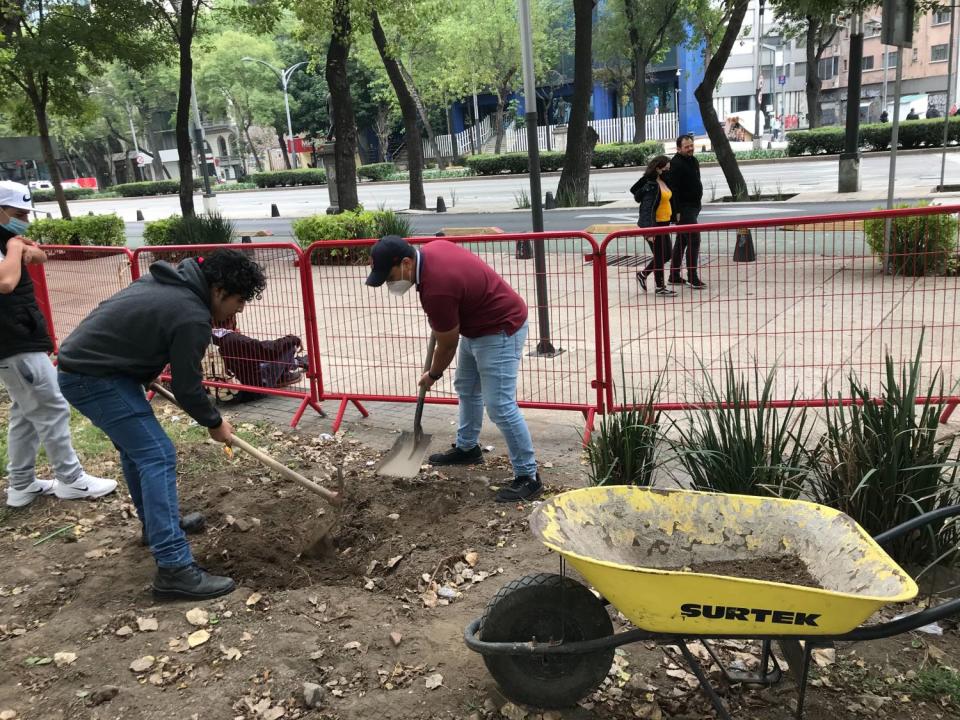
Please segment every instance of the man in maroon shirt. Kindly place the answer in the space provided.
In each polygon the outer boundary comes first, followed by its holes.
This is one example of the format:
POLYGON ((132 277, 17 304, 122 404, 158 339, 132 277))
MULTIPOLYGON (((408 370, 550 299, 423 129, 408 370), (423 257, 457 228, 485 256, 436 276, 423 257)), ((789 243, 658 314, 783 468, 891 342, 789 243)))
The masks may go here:
POLYGON ((536 498, 543 492, 529 430, 516 401, 517 373, 527 334, 527 308, 523 300, 497 273, 474 254, 448 241, 437 240, 415 248, 398 236, 385 236, 371 250, 371 271, 366 281, 369 286, 378 287, 386 283, 391 294, 402 295, 415 285, 437 342, 431 366, 420 378, 420 385, 428 389, 441 377, 459 351, 454 385, 459 397, 459 426, 456 442, 448 452, 431 455, 429 459, 433 465, 466 465, 484 462, 478 442, 483 420, 484 407, 505 438, 514 472, 513 483, 497 492, 497 502, 512 502, 536 498))

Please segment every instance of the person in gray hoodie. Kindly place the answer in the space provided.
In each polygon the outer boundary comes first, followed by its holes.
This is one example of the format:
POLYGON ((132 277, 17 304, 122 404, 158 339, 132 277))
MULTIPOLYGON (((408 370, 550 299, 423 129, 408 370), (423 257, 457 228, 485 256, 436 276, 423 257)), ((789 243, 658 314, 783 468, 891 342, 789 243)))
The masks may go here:
POLYGON ((97 306, 62 343, 58 357, 58 381, 64 397, 108 436, 119 452, 124 476, 158 568, 152 587, 155 598, 207 599, 227 594, 235 588, 232 578, 213 575, 196 565, 180 523, 176 481, 176 450, 154 415, 143 389, 170 364, 173 391, 183 409, 217 441, 228 444, 234 432, 229 422, 221 417, 202 387, 201 363, 211 339, 212 322, 222 322, 244 309, 246 301, 260 297, 266 284, 261 268, 241 252, 222 249, 204 258, 190 258, 175 266, 159 261, 150 266, 148 274, 97 306))

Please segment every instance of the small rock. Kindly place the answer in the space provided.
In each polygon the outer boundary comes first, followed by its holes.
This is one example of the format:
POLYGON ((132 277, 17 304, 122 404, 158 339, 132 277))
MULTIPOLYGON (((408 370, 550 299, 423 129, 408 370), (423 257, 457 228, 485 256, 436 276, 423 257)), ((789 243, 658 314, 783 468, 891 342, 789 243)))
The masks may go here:
POLYGON ((316 708, 321 707, 324 701, 324 697, 326 692, 322 686, 314 683, 306 682, 303 685, 303 696, 306 707, 311 708, 316 708))
POLYGON ((207 611, 200 608, 194 608, 186 612, 186 619, 191 625, 199 627, 207 625, 209 621, 209 614, 207 611))
POLYGON ((343 650, 360 650, 361 646, 360 641, 352 641, 344 644, 342 647, 343 650))
POLYGON ((0 720, 14 720, 17 716, 17 712, 14 710, 4 710, 0 712, 0 720))
POLYGON ((264 720, 278 720, 285 715, 285 707, 277 705, 268 709, 259 716, 264 720))
POLYGON ((114 632, 117 636, 124 637, 132 635, 133 631, 131 627, 127 625, 124 625, 114 632))
POLYGON ((388 515, 387 514, 387 518, 393 521, 399 520, 400 516, 398 513, 392 513, 388 515))
POLYGON ((90 705, 95 706, 102 704, 111 700, 119 694, 119 687, 110 685, 105 685, 93 692, 89 697, 88 701, 90 705))
POLYGON ((187 643, 190 648, 197 647, 205 643, 209 640, 210 636, 209 631, 202 629, 190 634, 187 638, 187 643))
POLYGON ((253 523, 245 519, 241 518, 235 518, 233 525, 235 528, 241 532, 247 532, 253 527, 253 523))
POLYGON ((249 607, 256 605, 262 598, 262 594, 258 592, 254 592, 246 599, 246 605, 249 607))
POLYGON ((58 652, 54 654, 54 662, 57 667, 65 667, 75 662, 77 658, 77 654, 70 652, 58 652))
POLYGON ((464 559, 471 568, 475 567, 477 565, 479 558, 478 553, 471 551, 464 554, 464 559))
POLYGON ((401 633, 397 632, 391 632, 389 637, 394 647, 398 647, 401 643, 402 637, 401 633))
POLYGON ((508 702, 500 708, 500 714, 509 720, 523 720, 529 715, 526 711, 510 702, 508 702))
POLYGON ((130 670, 136 673, 141 673, 150 669, 155 664, 155 656, 147 655, 133 661, 129 667, 130 670))
POLYGON ((154 618, 145 618, 137 617, 137 623, 138 627, 141 632, 149 632, 158 630, 158 621, 154 618))

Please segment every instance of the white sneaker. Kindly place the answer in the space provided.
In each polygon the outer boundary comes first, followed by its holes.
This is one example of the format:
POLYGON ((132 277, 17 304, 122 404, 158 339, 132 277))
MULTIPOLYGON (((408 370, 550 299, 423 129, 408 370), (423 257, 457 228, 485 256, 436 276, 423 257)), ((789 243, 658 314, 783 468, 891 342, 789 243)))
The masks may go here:
POLYGON ((35 479, 32 483, 25 488, 19 490, 8 487, 6 493, 7 494, 6 505, 15 508, 24 507, 30 504, 39 496, 52 494, 54 490, 55 481, 35 479))
POLYGON ((53 492, 57 498, 66 500, 81 499, 95 499, 109 494, 115 491, 117 487, 117 480, 108 479, 91 476, 85 472, 77 480, 70 484, 64 484, 58 481, 54 485, 53 492))

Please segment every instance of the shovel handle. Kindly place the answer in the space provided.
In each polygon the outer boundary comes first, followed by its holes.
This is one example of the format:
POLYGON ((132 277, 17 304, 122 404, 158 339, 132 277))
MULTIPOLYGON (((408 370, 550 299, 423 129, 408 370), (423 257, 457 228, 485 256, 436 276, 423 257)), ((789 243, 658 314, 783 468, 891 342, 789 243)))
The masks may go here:
MULTIPOLYGON (((286 478, 319 495, 335 506, 342 504, 342 499, 339 493, 331 491, 310 480, 284 465, 266 453, 253 446, 235 435, 231 435, 229 444, 239 448, 256 459, 265 466, 277 472, 286 478)), ((158 383, 151 383, 150 389, 179 407, 175 395, 158 383)))
MULTIPOLYGON (((418 440, 422 434, 422 429, 421 424, 426 392, 426 388, 421 385, 418 395, 418 400, 415 414, 414 427, 415 438, 418 440)), ((435 333, 431 332, 426 354, 423 371, 425 373, 429 371, 431 366, 436 344, 436 338, 435 333)))

